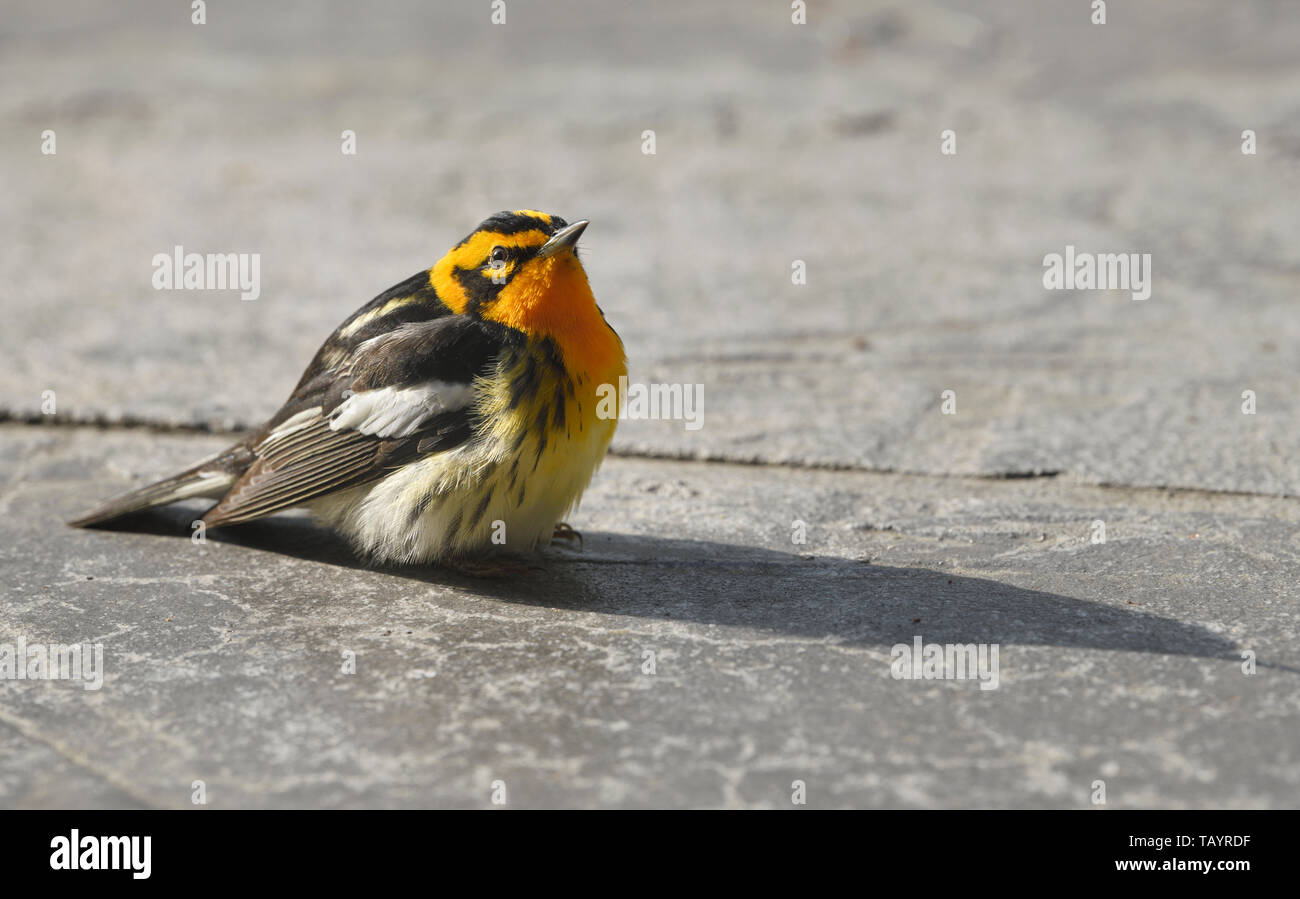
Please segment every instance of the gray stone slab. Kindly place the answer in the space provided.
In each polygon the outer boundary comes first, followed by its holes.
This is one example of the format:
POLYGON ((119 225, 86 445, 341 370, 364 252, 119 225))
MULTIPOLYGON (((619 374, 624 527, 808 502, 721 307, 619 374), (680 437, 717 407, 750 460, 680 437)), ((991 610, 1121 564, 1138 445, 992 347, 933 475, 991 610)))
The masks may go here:
POLYGON ((0 641, 103 643, 105 680, 98 692, 65 682, 0 681, 0 806, 187 806, 196 779, 213 807, 490 807, 494 781, 504 781, 508 806, 789 807, 793 781, 806 782, 809 807, 1090 807, 1094 780, 1106 781, 1108 807, 1294 807, 1300 799, 1300 661, 1294 585, 1300 576, 1300 506, 1269 497, 1085 486, 1065 477, 1010 480, 892 475, 616 458, 607 461, 573 524, 585 534, 583 550, 552 549, 529 577, 479 581, 432 569, 365 570, 331 537, 294 514, 211 533, 203 545, 187 536, 197 508, 164 509, 119 532, 70 530, 60 522, 103 495, 217 449, 218 438, 11 424, 0 429, 0 641), (973 680, 899 680, 891 676, 891 647, 918 637, 933 643, 998 643, 999 688, 983 692, 973 680), (343 651, 356 653, 356 674, 342 674, 343 651), (1258 658, 1253 677, 1241 670, 1245 650, 1258 658), (795 520, 806 523, 806 543, 792 543, 795 520), (1107 542, 1091 543, 1096 521, 1105 522, 1107 542), (654 652, 655 674, 642 673, 646 652, 654 652))
POLYGON ((629 420, 616 438, 621 452, 962 474, 1059 471, 1092 483, 1180 486, 1284 495, 1300 494, 1300 318, 1294 314, 1300 21, 1277 4, 1186 2, 1112 6, 1109 25, 1091 26, 1086 3, 813 5, 807 26, 789 25, 787 9, 742 3, 633 10, 607 4, 510 4, 507 25, 491 26, 487 7, 362 9, 224 2, 201 27, 173 4, 25 6, 7 13, 0 74, 0 155, 8 214, 0 225, 0 414, 39 417, 43 390, 53 390, 63 418, 238 426, 273 412, 322 338, 359 303, 432 261, 491 210, 529 205, 594 220, 583 242, 596 294, 627 342, 634 380, 705 385, 704 427, 629 420), (1153 294, 1142 303, 1121 292, 1045 291, 1041 260, 1069 244, 1088 251, 1152 253, 1153 294), (179 244, 192 251, 260 253, 263 295, 152 290, 152 257, 179 244), (1256 129, 1259 155, 1242 156, 1239 134, 1256 129), (38 153, 44 129, 57 131, 58 155, 38 153), (341 130, 357 132, 358 155, 340 154, 341 130), (939 135, 955 129, 958 154, 940 155, 939 135), (957 415, 940 415, 942 391, 956 392, 957 415), (807 285, 791 284, 793 260, 807 262, 807 285), (1257 415, 1240 413, 1244 390, 1256 391, 1257 415), (656 130, 656 155, 641 153, 643 130, 656 130))
POLYGON ((46 742, 48 738, 41 728, 21 719, 13 721, 5 709, 0 709, 0 793, 5 808, 149 808, 150 802, 134 794, 130 788, 119 783, 114 771, 97 767, 80 753, 77 747, 55 742, 46 742))

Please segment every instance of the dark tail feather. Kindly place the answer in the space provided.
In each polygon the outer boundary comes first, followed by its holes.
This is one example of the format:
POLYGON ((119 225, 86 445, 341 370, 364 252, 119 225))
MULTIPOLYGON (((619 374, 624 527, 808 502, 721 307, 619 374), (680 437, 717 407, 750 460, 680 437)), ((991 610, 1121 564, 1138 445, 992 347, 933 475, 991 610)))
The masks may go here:
POLYGON ((91 527, 107 523, 128 515, 161 505, 198 497, 218 499, 228 491, 251 460, 251 453, 243 446, 237 446, 173 476, 115 497, 68 523, 72 527, 91 527))

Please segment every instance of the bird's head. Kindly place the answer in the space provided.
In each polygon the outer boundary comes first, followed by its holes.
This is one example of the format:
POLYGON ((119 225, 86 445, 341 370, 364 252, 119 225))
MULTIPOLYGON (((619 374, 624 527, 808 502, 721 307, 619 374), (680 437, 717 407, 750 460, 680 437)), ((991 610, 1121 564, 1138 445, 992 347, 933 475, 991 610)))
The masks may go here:
POLYGON ((588 223, 582 220, 571 225, 561 218, 529 209, 493 214, 451 250, 431 270, 430 279, 441 300, 455 312, 505 324, 528 333, 545 332, 569 317, 595 305, 585 272, 577 256, 576 243, 588 223))
POLYGON ((598 378, 614 377, 625 370, 623 346, 597 306, 575 246, 588 223, 582 220, 571 224, 557 216, 531 210, 520 210, 492 215, 432 267, 428 276, 441 301, 455 312, 508 326, 534 339, 550 339, 570 367, 598 378))

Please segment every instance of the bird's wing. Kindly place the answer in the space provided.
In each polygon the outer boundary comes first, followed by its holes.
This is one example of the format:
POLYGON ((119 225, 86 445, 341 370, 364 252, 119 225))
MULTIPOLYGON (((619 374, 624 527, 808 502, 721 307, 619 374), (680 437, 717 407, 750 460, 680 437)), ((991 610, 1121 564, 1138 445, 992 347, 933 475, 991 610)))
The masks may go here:
POLYGON ((447 316, 428 321, 405 324, 361 343, 338 368, 321 371, 299 385, 291 399, 251 446, 256 459, 203 520, 211 527, 256 519, 332 492, 374 480, 418 456, 452 448, 471 438, 475 424, 476 377, 488 373, 514 334, 499 326, 461 316, 447 316))

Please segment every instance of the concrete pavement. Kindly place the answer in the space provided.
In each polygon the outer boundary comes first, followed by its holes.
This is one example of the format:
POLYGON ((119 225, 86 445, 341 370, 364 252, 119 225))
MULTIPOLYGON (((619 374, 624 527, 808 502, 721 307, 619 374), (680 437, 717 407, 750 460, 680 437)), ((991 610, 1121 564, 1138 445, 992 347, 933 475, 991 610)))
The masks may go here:
POLYGON ((386 14, 224 2, 198 27, 174 4, 5 5, 0 62, 0 168, 5 174, 0 345, 0 643, 102 643, 104 686, 0 679, 0 806, 191 806, 197 779, 211 807, 490 806, 499 780, 509 806, 789 807, 798 780, 811 807, 1093 807, 1099 779, 1109 807, 1294 807, 1300 797, 1297 618, 1300 352, 1294 256, 1300 20, 1274 2, 1111 4, 1107 25, 1091 25, 1087 3, 812 3, 802 27, 784 3, 628 9, 510 0, 506 25, 491 25, 489 7, 395 4, 386 14), (431 262, 489 212, 526 205, 591 220, 584 257, 598 299, 627 344, 634 381, 704 385, 703 422, 627 421, 577 517, 583 548, 549 550, 531 577, 490 582, 430 569, 368 571, 330 536, 295 514, 190 540, 196 506, 160 510, 120 532, 67 530, 62 521, 108 494, 193 461, 275 410, 324 336, 358 304, 431 262), (1152 294, 1043 288, 1043 257, 1066 250, 1151 254, 1152 294), (196 253, 259 253, 260 292, 154 290, 152 258, 179 245, 196 253), (895 679, 893 648, 923 643, 998 646, 997 682, 895 679), (342 131, 356 132, 357 155, 340 153, 342 131), (1258 153, 1241 154, 1244 129, 1257 133, 1258 153))

